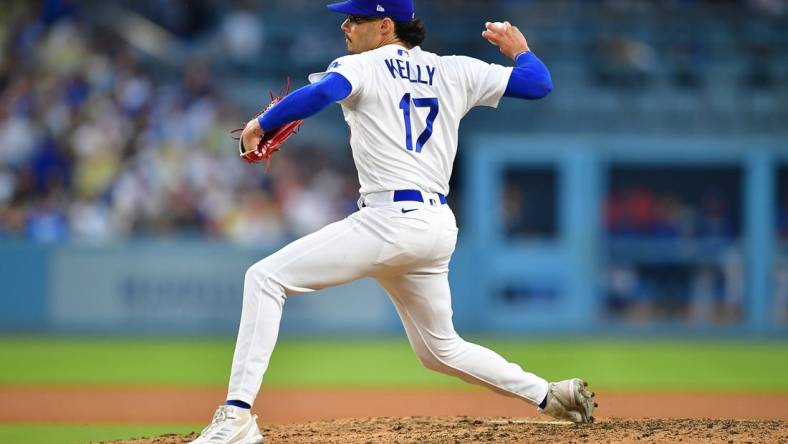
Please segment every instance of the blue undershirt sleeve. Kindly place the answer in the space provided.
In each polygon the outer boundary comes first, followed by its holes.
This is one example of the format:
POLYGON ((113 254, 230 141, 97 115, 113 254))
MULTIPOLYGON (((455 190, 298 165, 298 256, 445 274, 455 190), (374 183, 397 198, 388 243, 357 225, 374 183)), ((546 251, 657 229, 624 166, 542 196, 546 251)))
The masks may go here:
POLYGON ((553 87, 551 76, 549 71, 545 65, 534 53, 527 51, 517 56, 516 61, 516 66, 513 70, 506 89, 504 96, 532 100, 540 99, 546 96, 552 91, 553 87))
POLYGON ((318 82, 295 90, 263 115, 257 118, 261 128, 266 132, 280 127, 290 122, 307 118, 323 110, 331 104, 342 100, 348 97, 352 90, 352 86, 348 80, 340 74, 331 72, 318 82))

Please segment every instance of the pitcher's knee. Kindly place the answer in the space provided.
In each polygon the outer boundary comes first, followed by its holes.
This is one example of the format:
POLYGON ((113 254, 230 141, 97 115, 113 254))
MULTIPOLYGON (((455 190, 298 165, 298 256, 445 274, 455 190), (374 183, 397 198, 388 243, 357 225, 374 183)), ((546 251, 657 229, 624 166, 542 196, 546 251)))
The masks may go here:
POLYGON ((245 278, 244 279, 245 285, 261 285, 268 275, 268 273, 264 264, 263 261, 259 261, 248 268, 245 274, 245 278))
POLYGON ((425 367, 429 369, 445 373, 452 371, 455 367, 455 362, 462 348, 463 340, 458 337, 454 338, 430 341, 426 343, 426 348, 417 354, 420 360, 425 367))
MULTIPOLYGON (((284 302, 285 298, 285 290, 281 283, 277 282, 274 278, 265 261, 266 260, 262 260, 249 267, 246 271, 244 285, 248 287, 257 288, 261 289, 262 295, 274 298, 284 302)), ((257 292, 251 292, 251 294, 257 294, 257 292)), ((245 291, 245 295, 250 293, 245 291)))
POLYGON ((423 354, 419 354, 418 357, 423 366, 428 369, 440 372, 445 368, 445 365, 437 358, 434 355, 427 353, 423 354))

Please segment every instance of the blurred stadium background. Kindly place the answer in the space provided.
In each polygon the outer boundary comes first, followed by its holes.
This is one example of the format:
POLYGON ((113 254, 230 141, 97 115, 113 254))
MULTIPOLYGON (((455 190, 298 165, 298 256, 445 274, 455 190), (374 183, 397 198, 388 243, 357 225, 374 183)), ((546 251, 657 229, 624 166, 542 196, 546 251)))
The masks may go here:
MULTIPOLYGON (((765 345, 762 355, 777 358, 775 371, 788 372, 788 111, 788 3, 784 0, 417 0, 417 10, 428 26, 427 51, 470 55, 503 65, 509 62, 479 36, 485 20, 507 19, 523 28, 532 48, 550 67, 556 90, 540 102, 504 101, 499 110, 474 110, 464 121, 450 199, 461 230, 452 269, 455 321, 460 333, 519 341, 553 337, 599 337, 647 341, 667 337, 672 341, 745 339, 765 345)), ((246 121, 290 75, 296 88, 345 51, 338 18, 316 0, 158 1, 6 0, 0 13, 0 352, 2 386, 92 383, 90 378, 31 377, 25 362, 46 366, 53 351, 109 337, 106 348, 120 347, 129 335, 154 344, 185 337, 212 350, 192 362, 219 356, 225 366, 196 384, 224 385, 240 311, 242 276, 247 266, 288 242, 354 212, 358 186, 338 106, 310 119, 267 173, 239 161, 228 131, 246 121)), ((372 282, 363 282, 289 300, 283 322, 284 347, 297 347, 301 337, 402 338, 401 325, 384 293, 372 282)), ((68 375, 90 358, 76 354, 55 373, 68 375)), ((130 376, 95 383, 135 383, 130 376)))

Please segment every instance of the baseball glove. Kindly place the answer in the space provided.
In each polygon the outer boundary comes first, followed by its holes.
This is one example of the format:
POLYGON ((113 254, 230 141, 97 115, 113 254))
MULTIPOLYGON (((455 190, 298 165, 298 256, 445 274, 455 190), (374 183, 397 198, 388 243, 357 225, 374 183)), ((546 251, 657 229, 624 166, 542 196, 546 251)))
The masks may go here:
MULTIPOLYGON (((234 137, 234 139, 239 141, 239 153, 242 159, 249 163, 266 162, 266 172, 270 169, 272 155, 279 150, 283 144, 299 130, 304 121, 302 120, 297 120, 288 123, 274 130, 268 131, 264 133, 263 137, 257 147, 250 148, 244 147, 241 137, 234 137)), ((273 107, 289 94, 291 86, 289 77, 284 90, 280 90, 279 95, 275 96, 270 91, 271 101, 258 115, 258 117, 262 115, 273 107)), ((242 133, 244 128, 242 127, 232 131, 232 134, 242 133)))

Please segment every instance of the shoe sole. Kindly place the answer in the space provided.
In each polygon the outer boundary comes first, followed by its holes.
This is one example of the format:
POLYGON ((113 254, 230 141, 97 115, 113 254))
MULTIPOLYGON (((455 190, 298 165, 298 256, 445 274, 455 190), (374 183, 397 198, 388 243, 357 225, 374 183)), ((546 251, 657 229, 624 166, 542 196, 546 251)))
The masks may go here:
POLYGON ((593 416, 594 409, 599 405, 594 401, 595 394, 587 389, 588 383, 580 378, 573 380, 574 384, 575 401, 579 408, 578 412, 581 414, 583 423, 592 423, 596 420, 593 416))
POLYGON ((245 438, 245 439, 241 441, 237 441, 237 443, 235 444, 260 444, 264 443, 264 437, 261 435, 257 435, 259 436, 249 438, 245 438))
POLYGON ((243 439, 245 440, 239 441, 238 440, 237 444, 263 444, 264 442, 264 437, 261 435, 257 435, 259 436, 243 439))

